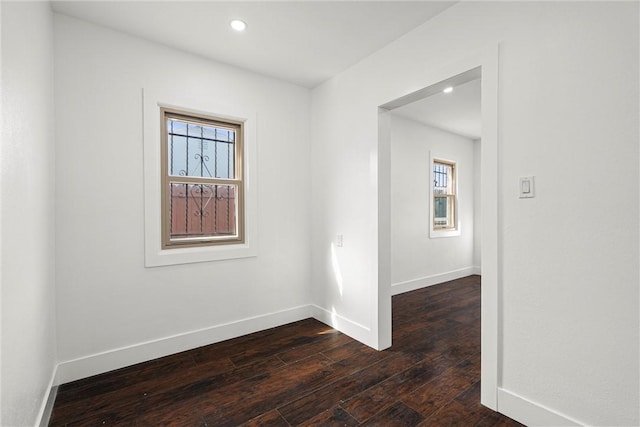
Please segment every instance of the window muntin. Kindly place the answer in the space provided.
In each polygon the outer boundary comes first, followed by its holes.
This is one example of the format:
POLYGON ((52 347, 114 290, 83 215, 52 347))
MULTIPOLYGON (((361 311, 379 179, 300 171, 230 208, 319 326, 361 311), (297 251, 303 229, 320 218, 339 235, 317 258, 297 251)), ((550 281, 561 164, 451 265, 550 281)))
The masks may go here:
POLYGON ((457 213, 456 176, 456 163, 440 160, 433 159, 433 207, 432 205, 433 230, 454 230, 458 227, 456 219, 457 213))
POLYGON ((243 243, 244 238, 242 154, 243 134, 242 123, 165 108, 161 108, 162 141, 162 245, 164 249, 179 247, 243 243))

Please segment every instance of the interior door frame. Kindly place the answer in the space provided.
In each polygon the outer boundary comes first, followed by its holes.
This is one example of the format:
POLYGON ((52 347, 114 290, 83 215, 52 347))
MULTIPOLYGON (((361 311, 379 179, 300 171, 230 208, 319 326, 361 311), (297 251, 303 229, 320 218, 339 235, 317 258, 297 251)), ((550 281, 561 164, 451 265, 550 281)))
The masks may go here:
POLYGON ((501 238, 498 227, 501 222, 500 196, 500 161, 498 116, 499 82, 499 44, 467 56, 454 63, 445 64, 437 71, 430 70, 428 79, 420 90, 407 94, 402 94, 397 98, 379 106, 378 123, 378 327, 378 342, 381 349, 392 345, 391 305, 390 206, 390 110, 426 97, 457 77, 476 69, 481 73, 481 111, 482 123, 481 156, 481 263, 482 284, 481 293, 481 403, 494 410, 498 410, 497 393, 500 382, 501 350, 502 346, 500 333, 501 315, 500 293, 501 279, 501 238))

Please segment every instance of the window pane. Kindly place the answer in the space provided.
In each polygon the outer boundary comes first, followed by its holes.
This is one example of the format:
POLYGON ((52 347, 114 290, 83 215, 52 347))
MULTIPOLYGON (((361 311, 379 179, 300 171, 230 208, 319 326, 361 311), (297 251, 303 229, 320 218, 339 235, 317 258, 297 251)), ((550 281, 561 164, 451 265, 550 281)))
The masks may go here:
POLYGON ((176 183, 170 183, 170 239, 227 236, 237 236, 236 220, 237 204, 237 187, 232 185, 181 184, 176 183))
POLYGON ((216 178, 234 178, 234 149, 233 144, 222 142, 217 142, 216 171, 216 178))
POLYGON ((186 123, 169 119, 167 119, 167 130, 171 135, 171 133, 181 135, 187 135, 187 127, 186 123))
POLYGON ((446 196, 435 196, 433 201, 434 203, 434 228, 440 229, 445 228, 455 228, 455 195, 448 195, 446 196))
POLYGON ((234 165, 235 139, 235 130, 220 128, 213 126, 199 125, 183 122, 174 118, 167 118, 168 138, 168 167, 170 176, 182 176, 212 178, 222 178, 235 179, 234 165))
POLYGON ((434 162, 433 165, 433 172, 434 194, 454 194, 454 188, 453 169, 452 165, 444 163, 434 162))
POLYGON ((447 222, 448 205, 447 207, 447 198, 443 197, 434 197, 434 209, 436 224, 438 224, 438 221, 444 220, 445 226, 447 222))
POLYGON ((185 136, 173 135, 168 135, 169 141, 169 174, 173 176, 185 176, 187 173, 187 159, 186 155, 187 139, 185 136))
POLYGON ((447 186, 447 170, 445 165, 437 163, 434 163, 434 187, 441 193, 447 186))
POLYGON ((188 134, 189 136, 198 137, 203 137, 203 131, 202 126, 193 124, 187 124, 188 134))

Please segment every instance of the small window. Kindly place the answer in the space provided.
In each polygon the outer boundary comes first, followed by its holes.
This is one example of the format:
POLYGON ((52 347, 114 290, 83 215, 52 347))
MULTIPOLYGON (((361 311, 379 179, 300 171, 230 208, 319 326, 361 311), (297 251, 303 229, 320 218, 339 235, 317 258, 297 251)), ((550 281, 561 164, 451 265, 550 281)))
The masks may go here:
POLYGON ((433 188, 432 227, 434 231, 442 230, 447 231, 457 229, 457 205, 456 182, 456 164, 452 162, 434 159, 433 162, 433 188))
POLYGON ((242 243, 244 239, 243 196, 243 161, 242 157, 243 133, 242 123, 169 109, 161 107, 162 139, 162 245, 164 249, 180 247, 242 243))

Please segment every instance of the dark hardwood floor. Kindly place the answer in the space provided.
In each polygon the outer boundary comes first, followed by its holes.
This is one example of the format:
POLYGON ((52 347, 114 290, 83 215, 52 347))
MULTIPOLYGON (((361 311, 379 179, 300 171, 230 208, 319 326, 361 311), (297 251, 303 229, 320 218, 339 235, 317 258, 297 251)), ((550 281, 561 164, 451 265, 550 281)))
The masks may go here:
POLYGON ((107 425, 130 426, 294 426, 516 426, 520 424, 480 405, 480 276, 472 276, 393 297, 393 347, 380 353, 315 320, 310 319, 162 358, 63 385, 59 388, 50 426, 98 426, 107 425))

